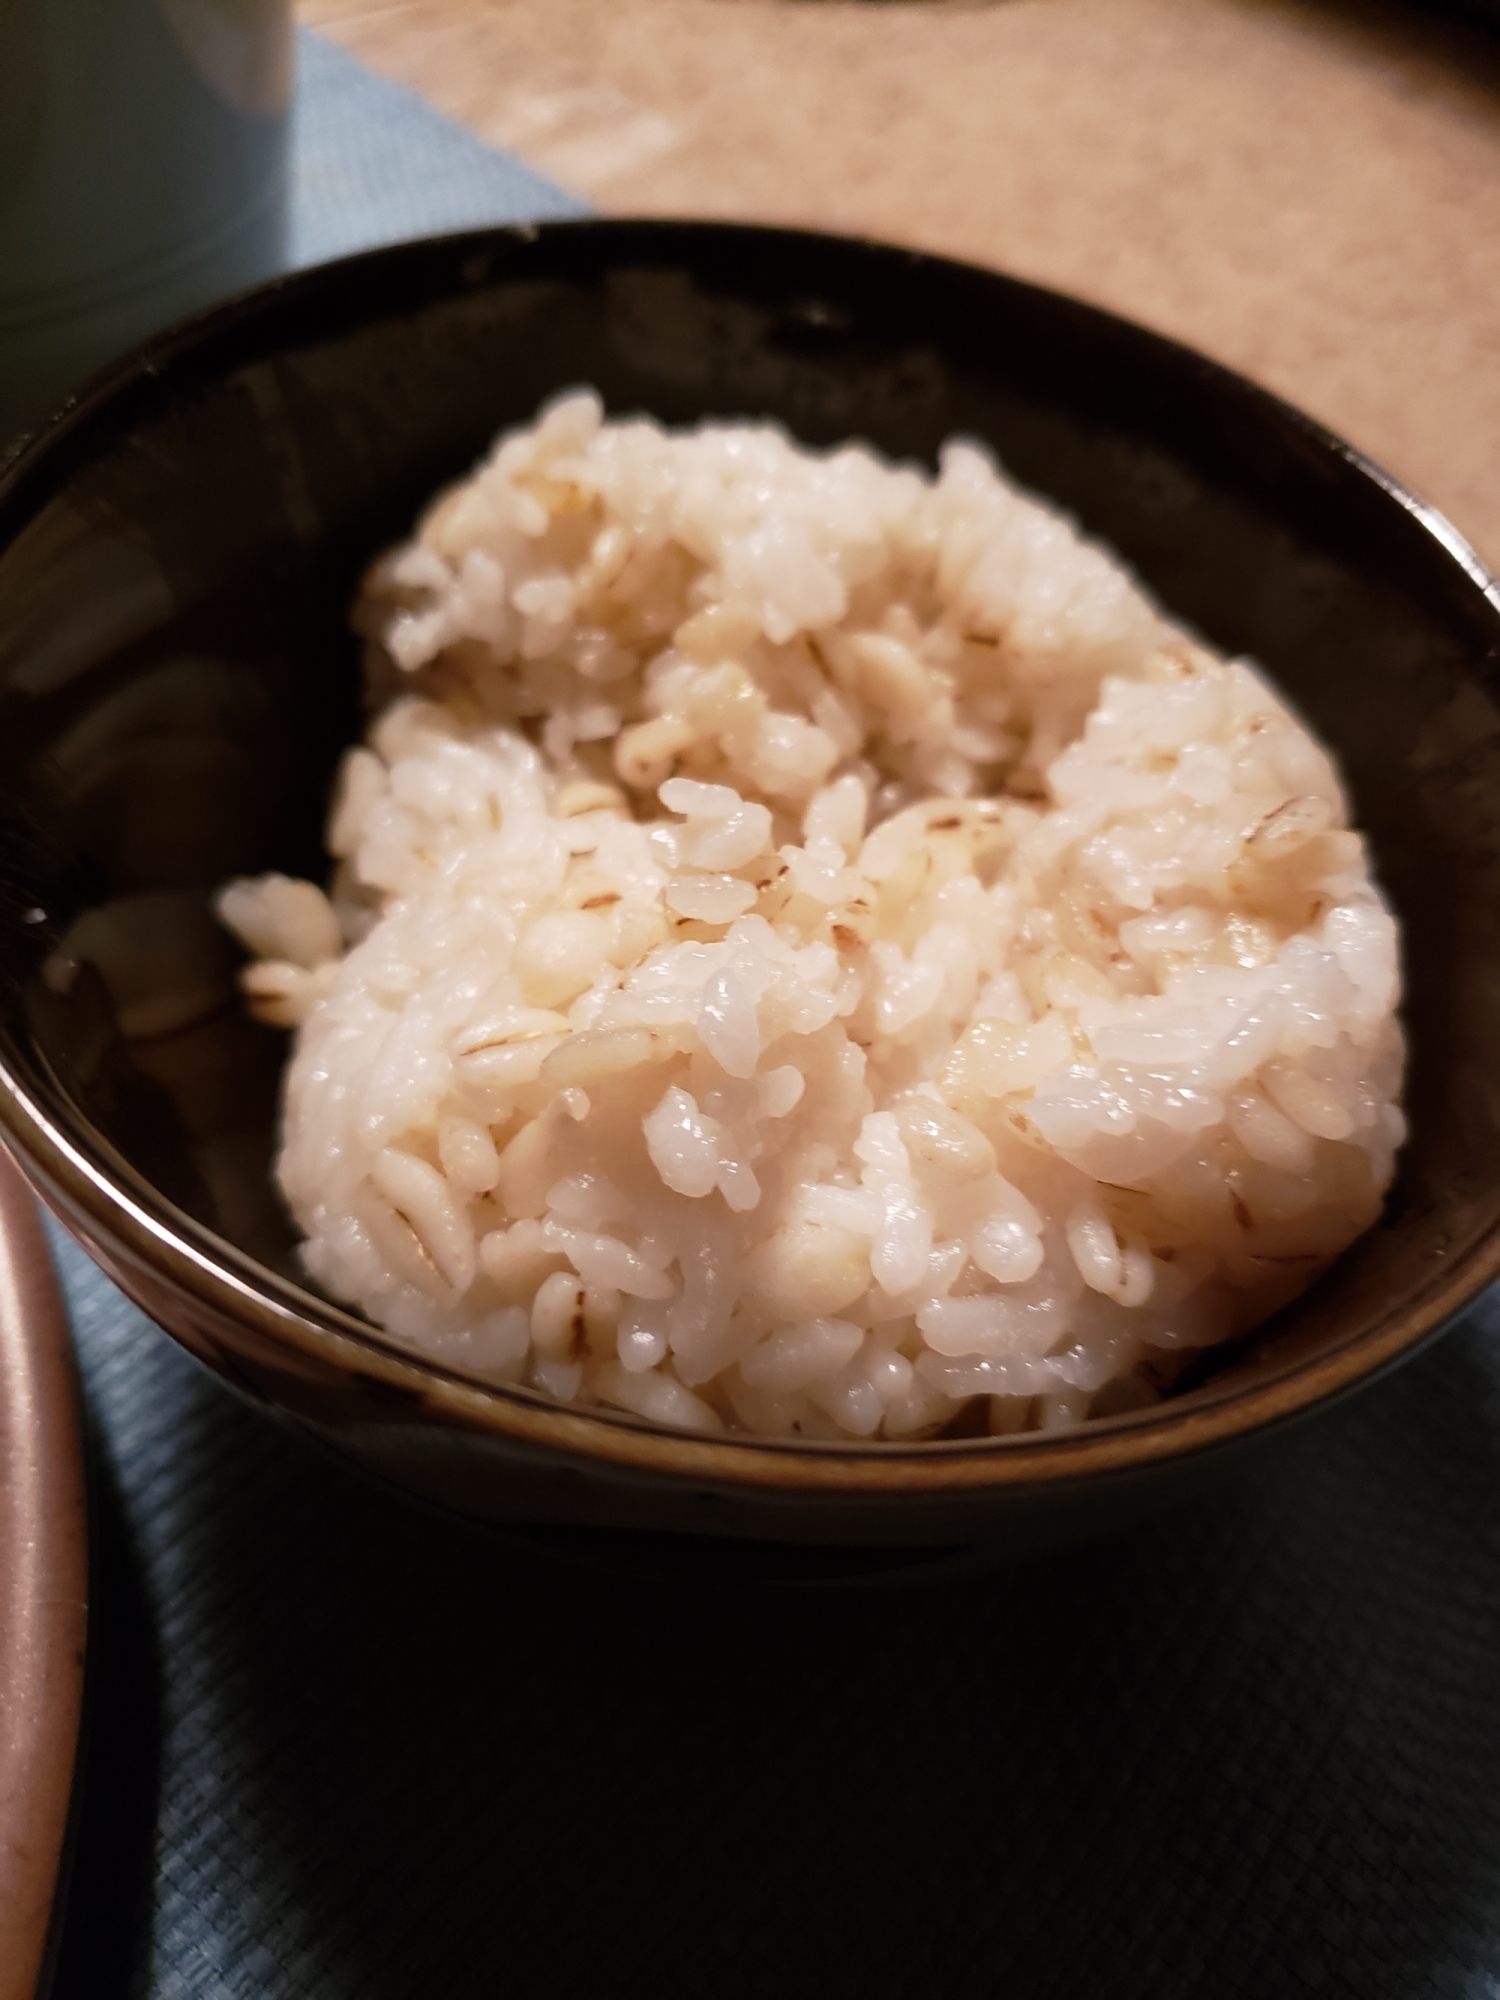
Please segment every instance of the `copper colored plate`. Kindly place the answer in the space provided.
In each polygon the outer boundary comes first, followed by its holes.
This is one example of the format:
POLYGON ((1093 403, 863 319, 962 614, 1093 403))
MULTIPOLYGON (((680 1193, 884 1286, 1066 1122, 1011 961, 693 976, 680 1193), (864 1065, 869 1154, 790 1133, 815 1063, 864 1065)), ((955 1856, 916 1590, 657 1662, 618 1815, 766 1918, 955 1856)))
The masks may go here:
POLYGON ((6 1153, 0 1152, 0 2000, 30 2000, 42 1980, 64 1849, 81 1713, 87 1613, 87 1527, 78 1404, 66 1319, 34 1203, 6 1153))

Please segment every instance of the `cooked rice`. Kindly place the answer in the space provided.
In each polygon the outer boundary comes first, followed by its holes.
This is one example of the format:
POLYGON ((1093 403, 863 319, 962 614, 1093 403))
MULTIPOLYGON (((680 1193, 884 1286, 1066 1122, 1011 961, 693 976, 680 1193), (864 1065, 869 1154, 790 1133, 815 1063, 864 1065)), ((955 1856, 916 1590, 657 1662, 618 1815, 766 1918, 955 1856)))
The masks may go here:
POLYGON ((244 982, 261 1017, 295 1028, 279 1173, 313 1279, 417 1349, 471 1372, 678 1426, 824 1438, 926 1438, 959 1421, 1005 1432, 1150 1401, 1196 1350, 1246 1329, 1291 1298, 1377 1215, 1401 1138, 1397 944, 1328 757, 1249 664, 1214 658, 1158 613, 1118 564, 964 442, 947 446, 936 481, 852 447, 816 455, 764 425, 669 434, 649 421, 604 423, 596 396, 575 392, 511 436, 371 573, 357 611, 381 713, 344 765, 328 838, 339 865, 330 894, 276 876, 227 888, 220 910, 255 956, 244 982))

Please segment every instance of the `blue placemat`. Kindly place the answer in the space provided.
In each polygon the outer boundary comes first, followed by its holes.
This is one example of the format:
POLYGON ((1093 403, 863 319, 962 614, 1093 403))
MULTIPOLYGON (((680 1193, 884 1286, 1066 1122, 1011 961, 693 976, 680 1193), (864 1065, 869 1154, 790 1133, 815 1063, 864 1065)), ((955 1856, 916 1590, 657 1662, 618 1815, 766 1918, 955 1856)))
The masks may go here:
POLYGON ((576 217, 589 213, 585 203, 459 128, 412 92, 381 79, 322 38, 303 29, 298 36, 298 82, 292 121, 291 262, 299 267, 412 236, 497 223, 576 217))
POLYGON ((84 1821, 58 2000, 146 1994, 165 2000, 427 2000, 427 1996, 895 1996, 952 2000, 1260 2000, 1312 1994, 1481 2000, 1500 1991, 1500 1323, 1493 1307, 1394 1379, 1302 1431, 1273 1472, 1129 1537, 965 1585, 813 1597, 679 1589, 528 1562, 367 1489, 242 1409, 60 1242, 101 1462, 96 1688, 84 1821))
MULTIPOLYGON (((1493 1301, 1404 1373, 1302 1431, 1257 1478, 1128 1537, 977 1582, 896 1594, 763 1595, 611 1578, 516 1556, 355 1482, 228 1397, 58 1237, 97 1449, 94 1695, 79 1843, 56 2000, 515 2000, 863 1995, 919 2000, 1271 2000, 1308 1995, 1476 2000, 1500 1994, 1500 1313, 1493 1301)), ((298 111, 297 254, 306 260, 420 229, 579 211, 576 203, 306 36, 298 111)))

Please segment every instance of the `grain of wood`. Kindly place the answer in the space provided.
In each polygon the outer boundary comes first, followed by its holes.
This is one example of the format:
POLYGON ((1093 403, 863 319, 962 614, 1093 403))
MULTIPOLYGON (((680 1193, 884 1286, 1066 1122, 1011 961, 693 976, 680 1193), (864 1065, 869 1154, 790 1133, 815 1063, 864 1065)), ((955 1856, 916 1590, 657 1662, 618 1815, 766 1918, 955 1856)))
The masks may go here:
POLYGON ((1500 38, 1392 5, 1316 5, 1299 0, 895 0, 301 0, 301 17, 467 126, 612 212, 762 219, 874 234, 991 264, 1081 294, 1197 345, 1314 412, 1445 509, 1494 565, 1500 558, 1500 38))

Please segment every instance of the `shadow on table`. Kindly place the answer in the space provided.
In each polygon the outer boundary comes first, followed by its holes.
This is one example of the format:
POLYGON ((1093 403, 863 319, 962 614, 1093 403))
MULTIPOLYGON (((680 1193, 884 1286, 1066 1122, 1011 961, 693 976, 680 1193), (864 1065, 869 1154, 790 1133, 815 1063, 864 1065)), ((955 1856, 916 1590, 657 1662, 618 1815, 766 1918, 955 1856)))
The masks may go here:
MULTIPOLYGON (((172 1620, 204 1657, 166 1663, 154 1985, 140 1990, 238 2000, 460 1996, 942 1995, 1090 1996, 1479 1995, 1500 1966, 1500 1340, 1473 1328, 1295 1440, 1275 1477, 1120 1540, 960 1586, 826 1595, 728 1592, 589 1574, 515 1556, 356 1484, 192 1378, 180 1409, 188 1461, 219 1456, 227 1474, 177 1527, 181 1588, 172 1620)), ((98 1867, 81 1869, 74 1925, 91 1925, 109 1893, 98 1867)), ((123 1866, 139 1869, 139 1833, 120 1831, 123 1866)))
MULTIPOLYGON (((1338 31, 1357 52, 1375 54, 1395 63, 1399 70, 1432 63, 1458 71, 1466 82, 1500 91, 1500 51, 1495 31, 1500 28, 1500 0, 1279 0, 1280 7, 1293 15, 1302 14, 1338 31)), ((1420 73, 1407 76, 1407 87, 1420 87, 1420 73)))
POLYGON ((152 1925, 154 1841, 158 1812, 161 1659, 141 1556, 113 1471, 93 1441, 90 1502, 92 1537, 88 1671, 70 1866, 66 1879, 65 1925, 49 2000, 124 2000, 148 1951, 152 1925))

